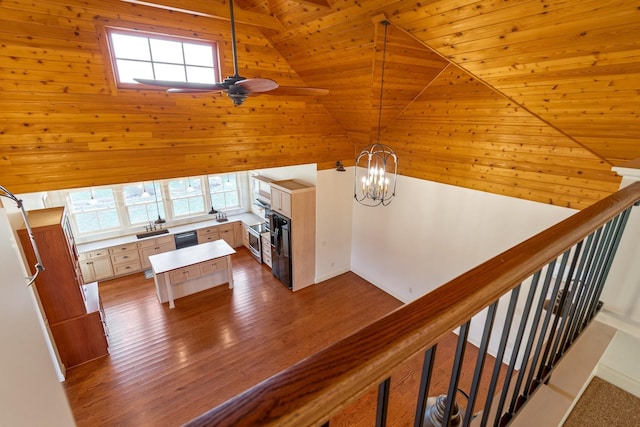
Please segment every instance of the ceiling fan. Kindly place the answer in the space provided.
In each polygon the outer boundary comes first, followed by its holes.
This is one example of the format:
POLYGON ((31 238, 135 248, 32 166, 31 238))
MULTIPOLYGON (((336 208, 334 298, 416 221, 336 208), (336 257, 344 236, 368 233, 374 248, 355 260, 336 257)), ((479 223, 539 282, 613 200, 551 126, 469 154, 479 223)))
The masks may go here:
POLYGON ((233 0, 229 0, 234 74, 225 78, 222 82, 216 83, 203 83, 172 81, 137 78, 133 79, 142 84, 156 86, 167 87, 169 93, 193 93, 217 91, 226 92, 228 97, 232 99, 233 103, 237 106, 241 105, 248 96, 271 92, 274 94, 293 96, 311 96, 326 95, 329 91, 326 89, 303 87, 282 87, 276 82, 270 79, 260 78, 246 78, 238 74, 238 65, 233 4, 233 0))

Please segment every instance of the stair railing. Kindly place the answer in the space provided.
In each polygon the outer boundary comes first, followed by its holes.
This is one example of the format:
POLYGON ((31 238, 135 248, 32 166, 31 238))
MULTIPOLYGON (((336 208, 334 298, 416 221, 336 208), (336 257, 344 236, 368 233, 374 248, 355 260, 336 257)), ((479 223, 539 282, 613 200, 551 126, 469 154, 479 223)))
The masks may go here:
POLYGON ((378 386, 377 426, 386 426, 390 378, 393 371, 409 359, 423 352, 424 360, 414 425, 506 425, 530 398, 540 384, 547 382, 554 367, 595 315, 600 307, 600 296, 632 207, 640 202, 640 182, 636 182, 506 251, 340 341, 282 371, 189 422, 188 426, 328 426, 332 417, 374 387, 378 386), (430 379, 438 342, 456 329, 459 337, 447 395, 429 399, 430 379), (483 330, 466 409, 462 410, 455 401, 471 320, 481 321, 483 330), (477 402, 479 381, 485 369, 492 369, 486 402, 477 402), (499 337, 494 366, 485 367, 491 335, 499 337), (507 303, 506 314, 498 315, 498 305, 507 303))

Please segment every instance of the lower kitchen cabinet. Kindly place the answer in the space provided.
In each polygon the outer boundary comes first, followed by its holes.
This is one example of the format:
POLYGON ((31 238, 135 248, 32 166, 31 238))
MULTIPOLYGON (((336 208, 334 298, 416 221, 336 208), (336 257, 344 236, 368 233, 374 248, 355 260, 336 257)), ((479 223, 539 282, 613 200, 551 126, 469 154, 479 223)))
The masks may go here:
POLYGON ((271 247, 271 242, 269 233, 263 233, 261 236, 262 258, 262 262, 272 268, 271 247))
POLYGON ((220 239, 222 239, 229 244, 232 248, 236 246, 235 244, 235 240, 234 227, 232 223, 228 223, 215 227, 219 229, 219 233, 220 239))
POLYGON ((122 245, 109 248, 110 257, 115 276, 135 273, 141 271, 141 264, 138 249, 136 243, 130 243, 122 245))
POLYGON ((151 268, 151 264, 149 261, 149 256, 165 252, 171 251, 176 249, 175 240, 173 235, 169 235, 165 236, 150 239, 146 239, 137 243, 142 270, 146 270, 151 268))
POLYGON ((88 283, 101 280, 112 278, 114 274, 108 249, 101 249, 103 250, 98 250, 79 254, 79 261, 84 283, 88 283))

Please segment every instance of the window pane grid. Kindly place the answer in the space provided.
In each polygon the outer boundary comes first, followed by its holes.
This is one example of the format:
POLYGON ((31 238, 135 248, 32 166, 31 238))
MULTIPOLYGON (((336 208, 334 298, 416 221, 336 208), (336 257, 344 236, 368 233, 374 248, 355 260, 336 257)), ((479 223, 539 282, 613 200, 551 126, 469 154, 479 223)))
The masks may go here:
POLYGON ((149 181, 104 187, 79 189, 65 192, 70 218, 77 233, 84 238, 128 230, 132 233, 140 231, 140 226, 144 226, 160 217, 170 222, 174 220, 184 221, 191 217, 195 219, 204 218, 212 206, 219 211, 232 211, 243 208, 244 203, 241 198, 242 191, 241 186, 247 183, 235 173, 201 176, 153 182, 149 181))
POLYGON ((111 39, 111 49, 119 83, 128 83, 137 84, 135 78, 205 83, 214 83, 218 80, 217 73, 217 67, 214 54, 215 43, 201 43, 184 41, 174 37, 151 37, 142 33, 134 35, 127 31, 120 32, 113 30, 109 31, 111 39))

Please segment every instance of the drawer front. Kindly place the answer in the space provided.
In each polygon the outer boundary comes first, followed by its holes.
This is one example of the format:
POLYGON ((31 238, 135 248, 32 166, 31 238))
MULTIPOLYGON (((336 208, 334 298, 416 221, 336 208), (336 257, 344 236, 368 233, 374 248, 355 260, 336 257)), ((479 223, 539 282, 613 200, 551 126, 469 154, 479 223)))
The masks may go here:
POLYGON ((173 245, 175 250, 175 239, 173 235, 167 235, 169 236, 165 236, 159 237, 155 239, 158 246, 169 245, 173 245))
POLYGON ((227 267, 227 262, 226 258, 220 258, 218 259, 210 260, 200 264, 200 270, 202 275, 210 274, 219 271, 225 270, 227 267))
POLYGON ((266 250, 263 247, 262 254, 262 258, 264 263, 270 266, 271 266, 272 260, 271 255, 271 251, 270 247, 267 247, 266 250))
POLYGON ((138 259, 125 263, 114 264, 113 266, 114 274, 117 275, 128 274, 140 271, 141 267, 140 261, 138 259))
POLYGON ((131 244, 127 244, 109 248, 109 252, 112 256, 121 253, 129 251, 133 251, 137 250, 137 246, 136 243, 129 243, 131 244))
POLYGON ((138 261, 139 259, 139 255, 137 251, 128 251, 130 252, 119 253, 112 255, 112 262, 115 266, 115 264, 128 263, 134 261, 138 261))
POLYGON ((147 239, 143 241, 137 242, 137 246, 139 249, 151 247, 156 247, 164 245, 175 245, 175 239, 173 235, 168 236, 156 237, 157 238, 147 239))
POLYGON ((202 236, 198 235, 198 244, 200 244, 218 240, 220 239, 220 237, 217 233, 214 235, 208 235, 202 236))
POLYGON ((171 285, 175 285, 200 276, 200 272, 198 264, 193 266, 189 266, 185 267, 169 272, 169 277, 171 285))
POLYGON ((233 224, 224 224, 217 227, 220 232, 220 233, 225 232, 233 232, 233 224))
POLYGON ((82 260, 86 260, 104 257, 109 256, 109 252, 107 248, 103 249, 97 250, 81 253, 79 255, 79 259, 82 260))
POLYGON ((219 231, 219 227, 211 227, 207 228, 203 228, 199 229, 196 231, 198 236, 204 236, 213 234, 218 235, 219 231))
POLYGON ((174 240, 166 243, 161 243, 158 247, 158 253, 166 252, 171 251, 176 249, 174 240))

